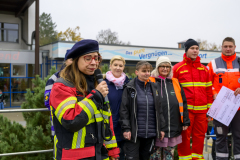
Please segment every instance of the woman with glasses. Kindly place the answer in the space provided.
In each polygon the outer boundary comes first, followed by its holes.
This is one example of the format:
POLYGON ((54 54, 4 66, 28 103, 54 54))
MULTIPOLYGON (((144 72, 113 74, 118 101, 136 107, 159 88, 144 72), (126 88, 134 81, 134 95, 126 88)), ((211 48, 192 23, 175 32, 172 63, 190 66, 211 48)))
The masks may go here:
POLYGON ((105 80, 107 84, 109 89, 109 93, 108 96, 111 109, 113 117, 113 125, 116 138, 118 146, 120 149, 120 156, 119 160, 124 160, 124 155, 123 148, 124 142, 120 135, 121 135, 121 127, 119 122, 119 109, 121 104, 122 98, 123 88, 124 84, 128 83, 129 81, 128 77, 126 75, 123 71, 125 66, 125 62, 124 58, 118 55, 115 55, 110 61, 110 72, 109 70, 106 74, 106 78, 105 80))
POLYGON ((164 160, 174 160, 174 147, 183 141, 181 135, 182 130, 186 130, 190 124, 187 107, 187 103, 185 95, 183 90, 180 84, 176 78, 172 78, 172 66, 170 61, 168 57, 163 56, 158 58, 156 63, 156 67, 151 74, 150 80, 155 82, 159 85, 161 89, 159 91, 161 101, 161 105, 166 125, 163 129, 165 133, 165 137, 161 140, 156 138, 155 147, 155 152, 151 155, 150 160, 160 160, 162 154, 164 160))
POLYGON ((53 120, 55 132, 58 142, 56 146, 57 150, 56 157, 57 160, 79 159, 90 160, 103 160, 111 158, 112 160, 116 160, 118 158, 119 150, 115 138, 114 132, 112 126, 112 118, 110 110, 104 102, 104 97, 107 95, 109 90, 105 81, 98 84, 94 74, 95 70, 98 69, 101 61, 101 57, 99 53, 99 46, 97 41, 93 40, 83 40, 76 43, 69 52, 66 59, 72 58, 73 62, 61 71, 60 77, 53 85, 50 97, 50 105, 54 114, 53 115, 53 120))

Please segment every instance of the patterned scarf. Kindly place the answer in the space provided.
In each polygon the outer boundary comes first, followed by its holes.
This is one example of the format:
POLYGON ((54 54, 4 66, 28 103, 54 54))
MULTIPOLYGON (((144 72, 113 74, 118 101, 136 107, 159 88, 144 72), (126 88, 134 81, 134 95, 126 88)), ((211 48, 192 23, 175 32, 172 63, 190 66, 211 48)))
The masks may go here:
POLYGON ((124 82, 126 78, 126 77, 125 73, 122 72, 121 76, 119 78, 115 78, 112 73, 113 72, 109 71, 106 73, 106 79, 109 79, 107 80, 113 83, 114 83, 115 86, 117 90, 119 89, 123 89, 124 82))

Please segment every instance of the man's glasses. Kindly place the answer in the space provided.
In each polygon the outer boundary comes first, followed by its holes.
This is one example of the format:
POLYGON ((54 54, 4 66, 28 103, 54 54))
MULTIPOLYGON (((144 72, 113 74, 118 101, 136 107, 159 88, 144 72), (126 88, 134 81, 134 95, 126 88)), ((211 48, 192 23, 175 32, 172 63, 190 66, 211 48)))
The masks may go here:
POLYGON ((158 66, 162 69, 166 69, 164 68, 169 69, 172 67, 170 66, 158 66))
POLYGON ((93 58, 97 64, 98 63, 101 61, 101 56, 96 56, 92 57, 91 55, 87 55, 83 57, 85 61, 85 62, 90 64, 92 62, 93 58))

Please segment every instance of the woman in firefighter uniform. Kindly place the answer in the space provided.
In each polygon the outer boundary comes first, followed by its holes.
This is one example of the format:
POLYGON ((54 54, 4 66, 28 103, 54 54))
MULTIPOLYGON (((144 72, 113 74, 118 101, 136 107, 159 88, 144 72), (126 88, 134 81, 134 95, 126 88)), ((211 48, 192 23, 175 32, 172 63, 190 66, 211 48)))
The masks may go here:
POLYGON ((76 43, 69 52, 68 57, 73 59, 73 63, 65 68, 60 74, 60 78, 54 83, 50 97, 50 104, 54 113, 53 118, 54 128, 58 141, 56 146, 57 150, 55 159, 60 160, 76 160, 80 159, 93 160, 105 160, 110 159, 115 160, 118 158, 119 150, 117 147, 116 139, 114 134, 111 113, 109 107, 104 102, 104 98, 108 93, 108 88, 106 82, 102 82, 98 84, 94 75, 94 72, 99 66, 101 59, 99 52, 98 42, 94 40, 83 40, 76 43))

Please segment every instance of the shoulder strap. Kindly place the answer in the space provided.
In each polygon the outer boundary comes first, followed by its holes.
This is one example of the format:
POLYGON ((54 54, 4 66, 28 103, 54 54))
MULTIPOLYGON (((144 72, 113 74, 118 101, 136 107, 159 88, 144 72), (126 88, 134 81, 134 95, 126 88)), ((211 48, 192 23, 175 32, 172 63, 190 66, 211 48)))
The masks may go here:
POLYGON ((150 81, 155 83, 156 81, 157 80, 153 77, 149 77, 149 79, 150 81))
POLYGON ((70 87, 74 87, 73 83, 64 79, 61 77, 59 78, 54 82, 57 83, 62 83, 66 86, 70 87))
POLYGON ((181 117, 181 120, 183 124, 183 101, 181 93, 181 88, 179 84, 179 82, 176 78, 172 78, 173 85, 176 96, 179 104, 179 109, 181 117))
POLYGON ((173 85, 174 87, 174 91, 175 89, 175 88, 181 92, 181 87, 180 87, 178 79, 174 78, 172 78, 173 85))

